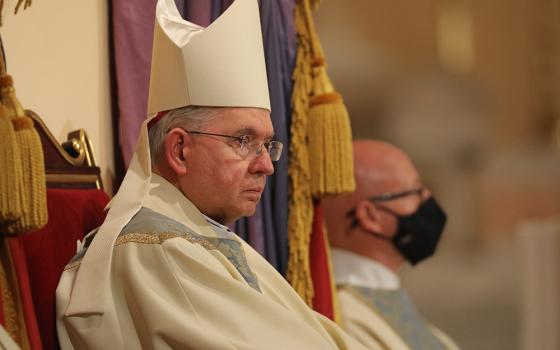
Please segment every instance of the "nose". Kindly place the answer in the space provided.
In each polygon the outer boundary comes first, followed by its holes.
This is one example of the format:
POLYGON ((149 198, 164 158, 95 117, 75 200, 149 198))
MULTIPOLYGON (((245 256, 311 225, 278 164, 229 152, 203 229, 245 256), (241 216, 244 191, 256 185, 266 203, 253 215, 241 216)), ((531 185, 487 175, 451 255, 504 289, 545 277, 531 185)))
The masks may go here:
POLYGON ((274 174, 274 167, 272 161, 268 152, 265 150, 259 153, 253 160, 250 165, 249 170, 252 173, 257 173, 262 174, 268 176, 274 174))

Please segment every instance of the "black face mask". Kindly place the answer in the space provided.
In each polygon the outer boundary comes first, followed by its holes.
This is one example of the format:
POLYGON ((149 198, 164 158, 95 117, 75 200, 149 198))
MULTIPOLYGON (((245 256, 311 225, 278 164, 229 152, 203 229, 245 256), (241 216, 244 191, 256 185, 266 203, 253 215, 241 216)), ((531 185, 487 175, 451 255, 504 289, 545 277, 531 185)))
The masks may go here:
MULTIPOLYGON (((390 238, 375 232, 367 232, 382 239, 390 240, 400 253, 413 265, 431 256, 435 251, 447 220, 447 216, 432 196, 420 205, 416 212, 406 216, 402 216, 385 207, 378 206, 380 209, 390 213, 398 219, 398 224, 395 236, 390 238)), ((357 224, 356 220, 353 225, 357 224)))

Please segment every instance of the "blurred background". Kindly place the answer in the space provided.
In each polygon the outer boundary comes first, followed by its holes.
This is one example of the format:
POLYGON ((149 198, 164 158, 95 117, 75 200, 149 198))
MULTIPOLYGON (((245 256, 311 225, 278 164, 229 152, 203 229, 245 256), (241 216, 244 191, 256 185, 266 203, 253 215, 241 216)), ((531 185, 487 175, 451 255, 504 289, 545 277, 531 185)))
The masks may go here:
POLYGON ((326 52, 330 75, 349 108, 355 138, 379 138, 398 145, 410 154, 426 184, 441 201, 449 216, 449 222, 438 251, 433 258, 403 272, 405 285, 427 318, 446 331, 465 349, 560 349, 557 335, 560 331, 560 242, 555 218, 560 212, 560 2, 556 0, 428 0, 422 1, 328 0, 323 2, 316 16, 318 31, 326 52))
MULTIPOLYGON (((560 349, 560 209, 560 2, 556 0, 426 0, 422 1, 324 0, 315 18, 329 67, 329 74, 348 105, 355 138, 379 138, 395 144, 410 154, 423 178, 448 212, 449 223, 437 254, 431 259, 403 272, 404 282, 420 309, 430 321, 447 332, 465 349, 560 349)), ((110 70, 109 3, 104 1, 36 0, 31 8, 15 17, 11 12, 18 0, 6 0, 1 35, 7 50, 8 70, 17 82, 34 82, 16 85, 19 98, 28 107, 39 111, 56 138, 65 141, 67 132, 79 128, 86 129, 92 141, 106 188, 110 190, 115 175, 110 70)))

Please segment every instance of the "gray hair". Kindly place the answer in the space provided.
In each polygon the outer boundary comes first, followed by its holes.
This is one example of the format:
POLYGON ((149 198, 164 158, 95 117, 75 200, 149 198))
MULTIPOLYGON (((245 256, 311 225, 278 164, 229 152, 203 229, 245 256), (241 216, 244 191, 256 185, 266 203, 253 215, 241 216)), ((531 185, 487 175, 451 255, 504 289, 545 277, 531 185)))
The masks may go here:
POLYGON ((154 169, 159 162, 162 156, 165 138, 168 132, 174 128, 180 127, 189 130, 201 130, 223 110, 223 108, 217 107, 207 107, 189 106, 171 110, 148 130, 152 169, 154 169))

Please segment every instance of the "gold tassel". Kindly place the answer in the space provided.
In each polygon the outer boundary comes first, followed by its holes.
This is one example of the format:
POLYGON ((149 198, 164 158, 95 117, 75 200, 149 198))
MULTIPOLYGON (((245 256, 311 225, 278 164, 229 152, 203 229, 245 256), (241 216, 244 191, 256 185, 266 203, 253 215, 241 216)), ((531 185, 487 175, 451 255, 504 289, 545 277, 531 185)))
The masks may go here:
MULTIPOLYGON (((11 121, 10 112, 4 104, 0 104, 0 229, 12 224, 21 218, 24 209, 23 200, 21 194, 23 185, 22 178, 23 173, 20 154, 13 125, 11 121)), ((6 78, 5 73, 5 67, 3 51, 0 49, 0 88, 6 83, 11 83, 11 79, 6 78)))
POLYGON ((22 159, 23 176, 24 186, 24 194, 28 199, 29 206, 28 210, 24 210, 22 218, 12 227, 12 230, 8 229, 8 233, 24 233, 41 228, 48 222, 48 214, 46 200, 46 180, 42 145, 38 134, 34 127, 33 120, 27 116, 23 116, 13 119, 14 127, 22 159))
POLYGON ((309 246, 313 216, 313 205, 310 184, 309 159, 307 140, 307 116, 309 105, 309 98, 312 86, 311 71, 311 50, 308 30, 302 2, 297 2, 295 10, 295 24, 298 37, 298 46, 295 66, 292 78, 294 82, 292 96, 292 119, 290 132, 291 136, 289 164, 290 190, 288 230, 289 248, 289 255, 287 273, 286 277, 294 289, 310 307, 311 306, 314 293, 309 262, 309 246))
POLYGON ((348 113, 340 95, 333 92, 316 96, 311 99, 311 107, 309 113, 308 131, 309 153, 313 155, 310 159, 311 185, 312 195, 317 198, 327 195, 334 195, 347 192, 353 192, 355 188, 353 169, 352 142, 351 128, 348 113))
POLYGON ((48 217, 46 202, 46 182, 43 151, 40 138, 33 126, 33 120, 26 115, 16 96, 11 77, 7 75, 2 78, 2 83, 1 94, 8 111, 12 113, 12 122, 14 126, 17 144, 19 148, 21 160, 23 185, 21 195, 24 205, 23 214, 19 220, 3 229, 3 231, 12 234, 20 234, 41 228, 47 223, 48 217))
POLYGON ((310 104, 308 130, 309 153, 313 155, 310 159, 311 183, 311 194, 316 198, 355 191, 355 183, 353 169, 352 142, 352 135, 349 116, 341 96, 335 92, 333 85, 327 73, 323 50, 316 32, 311 14, 311 9, 307 5, 306 14, 310 32, 311 44, 314 58, 312 62, 313 76, 313 90, 310 104))
MULTIPOLYGON (((7 225, 10 225, 20 219, 23 214, 24 207, 21 193, 23 185, 22 178, 22 169, 20 153, 10 116, 10 112, 4 104, 0 104, 0 231, 7 225)), ((10 83, 5 76, 5 70, 4 55, 2 50, 0 50, 0 90, 4 82, 10 83)))
POLYGON ((4 105, 0 105, 0 226, 3 230, 4 226, 13 224, 23 216, 23 208, 21 194, 21 190, 23 186, 22 177, 22 167, 20 154, 13 125, 4 105))
POLYGON ((352 191, 355 189, 350 125, 348 114, 340 96, 334 90, 326 73, 323 51, 316 34, 310 11, 318 8, 321 0, 297 0, 295 8, 294 19, 298 41, 296 64, 292 77, 293 82, 290 156, 289 161, 290 193, 288 230, 289 248, 288 268, 286 277, 298 294, 311 306, 314 293, 310 270, 309 255, 309 247, 313 216, 313 196, 318 197, 352 191))

